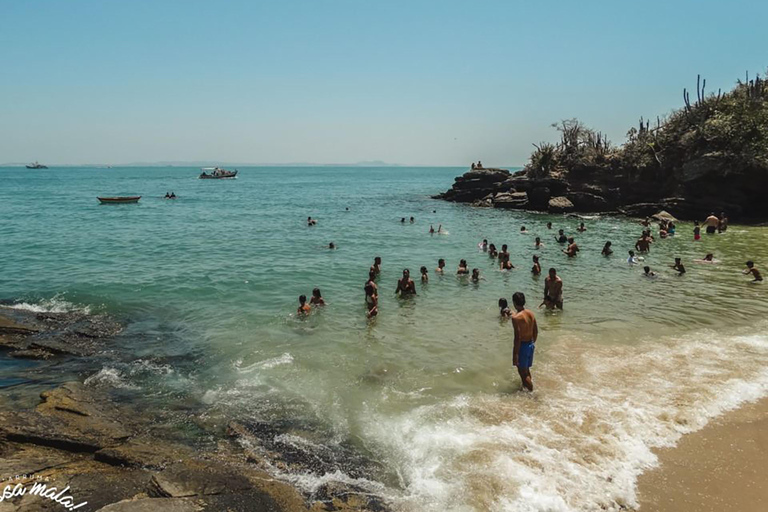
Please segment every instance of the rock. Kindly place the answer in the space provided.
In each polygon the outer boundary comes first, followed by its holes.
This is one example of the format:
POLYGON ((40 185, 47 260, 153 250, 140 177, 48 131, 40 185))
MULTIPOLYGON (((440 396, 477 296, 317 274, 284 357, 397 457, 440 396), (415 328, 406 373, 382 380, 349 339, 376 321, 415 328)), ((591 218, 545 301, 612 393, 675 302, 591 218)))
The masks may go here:
POLYGON ((678 222, 678 220, 674 216, 667 212, 663 210, 662 210, 657 213, 651 216, 651 220, 652 219, 656 221, 666 220, 667 221, 678 222))
POLYGON ((13 358, 22 359, 47 360, 54 356, 54 353, 48 351, 40 348, 34 348, 28 349, 15 350, 9 353, 8 356, 13 358))
POLYGON ((501 193, 494 196, 493 205, 496 208, 514 208, 521 209, 528 206, 528 196, 526 192, 517 192, 513 193, 501 193))
POLYGON ((0 334, 22 334, 27 335, 39 332, 40 329, 33 325, 27 324, 19 323, 18 319, 11 316, 11 312, 16 311, 11 308, 0 308, 0 334))
POLYGON ((545 210, 548 208, 548 204, 551 197, 551 191, 549 187, 543 186, 539 186, 529 190, 527 193, 531 208, 541 210, 545 210))
POLYGON ((132 499, 119 501, 98 509, 98 512, 153 512, 157 511, 170 512, 199 512, 203 510, 203 506, 192 500, 187 499, 171 498, 160 499, 156 498, 143 498, 139 499, 132 499))
POLYGON ((631 204, 620 208, 620 211, 626 215, 634 217, 650 217, 654 213, 662 209, 662 205, 659 203, 637 203, 635 204, 631 204))
POLYGON ((575 211, 584 212, 599 212, 606 211, 609 207, 608 203, 604 197, 587 192, 573 192, 568 195, 568 199, 573 203, 575 211))
POLYGON ((557 197, 554 197, 549 200, 548 205, 549 212, 554 213, 566 213, 574 210, 574 205, 568 198, 561 196, 557 197))
POLYGON ((188 447, 172 443, 162 442, 154 438, 144 436, 131 439, 120 445, 104 448, 96 452, 94 456, 95 460, 112 465, 128 467, 142 468, 161 469, 178 462, 193 458, 194 452, 188 447))
POLYGON ((247 478, 233 471, 228 471, 224 468, 218 467, 214 468, 191 462, 177 463, 161 472, 155 474, 152 478, 152 483, 157 496, 166 497, 186 497, 239 492, 252 489, 253 485, 247 478))

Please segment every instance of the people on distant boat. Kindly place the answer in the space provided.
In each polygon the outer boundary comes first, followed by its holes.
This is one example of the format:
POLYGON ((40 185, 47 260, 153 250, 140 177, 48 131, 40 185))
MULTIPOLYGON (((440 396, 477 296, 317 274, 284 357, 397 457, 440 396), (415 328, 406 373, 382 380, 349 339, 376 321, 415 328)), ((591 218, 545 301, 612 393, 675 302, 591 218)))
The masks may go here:
POLYGON ((299 306, 297 312, 299 316, 304 316, 308 315, 311 311, 311 307, 307 304, 306 305, 307 297, 304 295, 299 295, 299 306))
POLYGON ((533 391, 533 385, 530 371, 533 361, 535 346, 538 336, 538 329, 536 320, 534 314, 529 310, 525 308, 525 295, 521 292, 516 292, 513 296, 513 305, 516 311, 511 317, 513 323, 514 331, 513 365, 517 367, 522 383, 523 387, 529 391, 533 391))
POLYGON ((563 309, 563 280, 558 276, 555 268, 550 268, 547 276, 545 280, 544 295, 544 299, 542 305, 546 305, 547 309, 552 309, 556 308, 563 309))
POLYGON ((319 288, 314 288, 312 294, 312 296, 310 300, 310 304, 314 306, 324 306, 325 302, 321 294, 321 292, 319 288))
POLYGON ((423 283, 427 283, 429 279, 428 272, 428 270, 426 266, 422 266, 420 270, 421 274, 421 282, 423 283))
POLYGON ((706 228, 706 234, 714 234, 717 230, 720 220, 713 212, 705 219, 704 224, 706 228))
POLYGON ((725 214, 725 212, 721 212, 718 225, 718 232, 722 233, 726 231, 728 226, 728 219, 725 214))
POLYGON ((585 232, 587 229, 584 222, 581 222, 578 228, 577 229, 578 232, 585 232))
POLYGON ((438 266, 435 271, 437 272, 435 273, 443 274, 444 272, 444 268, 446 264, 444 259, 442 258, 441 257, 438 261, 438 266))
POLYGON ((541 274, 541 266, 539 262, 539 256, 535 255, 532 256, 533 261, 533 265, 531 271, 534 276, 537 276, 541 274))
POLYGON ((613 252, 611 245, 612 245, 611 241, 607 241, 604 246, 601 252, 602 256, 610 256, 613 252))
POLYGON ((377 316, 378 312, 378 296, 376 288, 370 283, 365 285, 364 291, 366 295, 365 298, 367 310, 367 317, 370 318, 377 316))
POLYGON ((755 265, 753 261, 749 260, 745 264, 747 268, 744 272, 745 275, 750 275, 750 274, 754 277, 753 282, 758 282, 763 281, 762 275, 755 265))
POLYGON ((370 267, 370 271, 375 273, 376 277, 380 274, 381 270, 381 265, 382 261, 381 257, 378 256, 374 258, 374 264, 370 267))
POLYGON ((416 290, 414 281, 410 277, 410 273, 408 269, 403 270, 402 278, 398 282, 395 294, 398 294, 402 297, 410 295, 416 295, 416 290))
POLYGON ((683 263, 682 262, 680 257, 676 257, 674 263, 675 264, 670 267, 673 269, 677 271, 679 275, 685 274, 686 270, 683 263))
POLYGON ((457 270, 457 275, 464 275, 469 274, 469 271, 467 262, 465 259, 461 259, 457 270))
POLYGON ((569 257, 575 257, 579 251, 580 250, 573 237, 569 237, 571 238, 568 238, 568 244, 567 248, 562 251, 569 257))

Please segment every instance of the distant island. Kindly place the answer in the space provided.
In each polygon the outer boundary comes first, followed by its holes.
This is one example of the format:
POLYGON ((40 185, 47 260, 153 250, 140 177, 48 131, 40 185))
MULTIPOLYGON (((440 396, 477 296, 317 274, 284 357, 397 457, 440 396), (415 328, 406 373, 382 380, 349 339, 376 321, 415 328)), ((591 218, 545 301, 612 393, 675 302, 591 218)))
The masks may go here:
POLYGON ((749 75, 729 92, 706 93, 706 81, 698 77, 694 98, 687 89, 683 90, 683 106, 664 118, 657 117, 654 122, 640 118, 638 125, 629 129, 625 143, 617 148, 600 132, 589 128, 575 118, 552 125, 561 133, 559 142, 534 144, 535 149, 523 170, 513 173, 499 169, 475 169, 457 178, 453 188, 434 197, 484 207, 510 208, 558 213, 577 212, 617 212, 635 216, 647 216, 665 210, 682 219, 701 219, 712 211, 726 211, 730 218, 752 221, 768 221, 768 202, 764 199, 768 184, 768 85, 759 75, 750 80, 749 75))

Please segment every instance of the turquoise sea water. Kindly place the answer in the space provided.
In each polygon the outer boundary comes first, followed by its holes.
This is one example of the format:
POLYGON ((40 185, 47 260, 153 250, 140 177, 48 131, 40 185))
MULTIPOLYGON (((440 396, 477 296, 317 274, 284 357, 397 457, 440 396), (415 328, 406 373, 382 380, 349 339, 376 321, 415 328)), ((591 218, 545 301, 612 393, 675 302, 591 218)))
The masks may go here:
MULTIPOLYGON (((313 426, 291 432, 292 442, 350 446, 377 464, 378 471, 363 475, 273 471, 309 491, 328 480, 356 481, 403 510, 523 510, 583 510, 634 506, 634 477, 655 462, 650 448, 669 444, 731 406, 768 393, 768 339, 765 334, 766 290, 740 274, 746 258, 764 267, 768 258, 768 234, 762 229, 733 225, 728 232, 693 242, 690 223, 679 223, 676 237, 657 241, 645 262, 661 274, 655 281, 642 278, 640 268, 626 265, 626 254, 642 229, 634 219, 587 218, 587 233, 575 233, 580 219, 470 207, 433 200, 428 196, 447 189, 464 168, 243 168, 236 180, 198 180, 199 168, 68 168, 41 170, 0 169, 0 298, 31 309, 85 308, 121 317, 128 326, 113 349, 125 355, 97 370, 71 370, 90 385, 115 388, 159 408, 182 402, 200 415, 193 429, 181 414, 173 420, 179 429, 197 433, 234 419, 257 421, 289 420, 313 426), (565 312, 537 311, 541 331, 533 371, 536 393, 523 394, 511 363, 512 327, 498 319, 497 299, 522 290, 534 309, 541 301, 544 280, 530 274, 532 254, 540 254, 543 270, 556 266, 564 281, 565 312), (378 319, 366 320, 362 288, 374 256, 383 257, 378 319), (498 247, 507 242, 516 270, 502 273, 476 245, 485 237, 498 247), (329 305, 304 319, 296 318, 297 297, 319 287, 329 305), (417 281, 418 296, 403 301, 394 297, 395 282, 406 266, 417 281), (575 235, 583 252, 569 261, 553 238, 558 228, 575 235), (462 257, 484 277, 477 285, 453 275, 462 257), (99 205, 98 195, 143 195, 137 205, 99 205), (689 272, 680 278, 669 268, 675 256, 682 257, 689 272), (707 252, 715 252, 717 265, 695 264, 707 252), (604 241, 613 241, 614 257, 599 256, 604 241), (447 259, 446 275, 435 275, 438 257, 447 259), (429 284, 418 283, 418 268, 429 268, 429 284), (442 224, 444 235, 429 235, 429 227, 442 224), (545 247, 534 250, 534 236, 541 236, 545 247), (178 200, 163 200, 166 191, 175 191, 178 200), (306 227, 308 215, 319 220, 317 226, 306 227)), ((2 361, 0 371, 10 376, 17 369, 2 361)))

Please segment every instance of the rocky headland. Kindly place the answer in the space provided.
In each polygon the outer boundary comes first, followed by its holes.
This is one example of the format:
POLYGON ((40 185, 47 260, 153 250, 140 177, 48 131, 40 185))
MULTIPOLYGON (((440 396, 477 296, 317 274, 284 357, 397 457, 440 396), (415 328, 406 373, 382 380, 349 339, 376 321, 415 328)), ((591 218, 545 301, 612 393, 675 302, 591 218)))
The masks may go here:
POLYGON ((760 76, 740 82, 728 93, 706 94, 706 80, 697 82, 696 99, 692 102, 688 90, 683 90, 684 106, 652 124, 641 118, 638 127, 631 128, 623 145, 615 148, 602 133, 594 131, 575 119, 553 125, 560 133, 560 142, 538 144, 527 165, 513 174, 503 169, 474 169, 457 178, 452 189, 433 197, 476 206, 537 211, 553 213, 621 213, 633 216, 649 216, 664 209, 680 219, 702 219, 711 212, 726 212, 730 218, 750 222, 768 221, 768 203, 764 199, 768 184, 768 86, 760 76))
MULTIPOLYGON (((88 503, 77 510, 112 512, 137 512, 163 510, 170 512, 231 511, 293 512, 298 511, 388 511, 383 500, 356 486, 331 479, 310 490, 298 488, 285 479, 276 478, 272 470, 278 468, 282 474, 333 474, 339 470, 352 478, 370 476, 376 465, 347 445, 334 450, 293 444, 284 440, 301 429, 312 431, 314 425, 297 425, 290 422, 259 422, 235 417, 225 425, 211 424, 191 406, 187 411, 188 427, 197 435, 181 435, 163 419, 163 412, 149 410, 141 400, 117 400, 109 389, 74 381, 44 385, 37 404, 30 408, 6 389, 0 396, 0 496, 17 488, 31 489, 37 483, 56 490, 51 496, 65 490, 59 502, 29 492, 0 499, 0 512, 62 511, 66 495, 73 499, 68 504, 88 503), (195 443, 194 438, 205 438, 205 443, 195 443)), ((41 360, 50 382, 56 383, 57 366, 76 360, 94 373, 106 357, 115 357, 110 348, 113 338, 124 326, 107 315, 91 315, 83 312, 61 313, 34 312, 0 306, 0 356, 41 360)))

